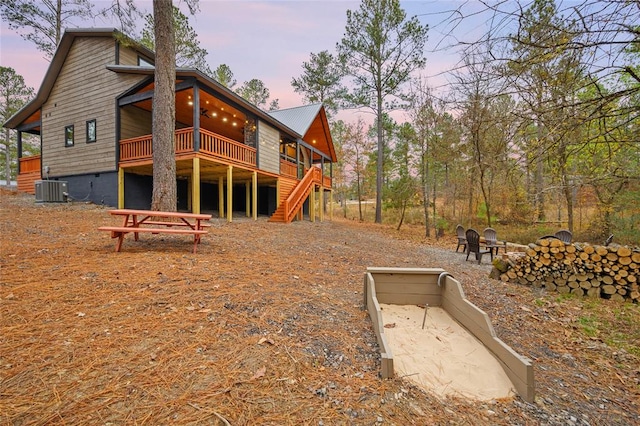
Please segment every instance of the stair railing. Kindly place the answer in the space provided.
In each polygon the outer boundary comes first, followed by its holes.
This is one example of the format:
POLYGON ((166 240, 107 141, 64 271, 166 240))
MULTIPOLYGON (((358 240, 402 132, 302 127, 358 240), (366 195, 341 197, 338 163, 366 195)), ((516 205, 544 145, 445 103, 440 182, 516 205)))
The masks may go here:
POLYGON ((289 223, 302 205, 312 186, 317 180, 321 178, 321 170, 316 167, 311 167, 306 173, 302 180, 295 187, 284 201, 284 218, 286 223, 289 223))

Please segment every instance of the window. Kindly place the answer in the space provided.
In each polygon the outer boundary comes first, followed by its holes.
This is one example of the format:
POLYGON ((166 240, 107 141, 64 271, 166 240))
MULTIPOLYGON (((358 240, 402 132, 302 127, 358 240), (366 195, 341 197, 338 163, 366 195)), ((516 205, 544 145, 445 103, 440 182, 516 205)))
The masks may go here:
POLYGON ((74 145, 74 125, 70 125, 65 127, 65 146, 69 147, 74 145))
POLYGON ((138 66, 145 67, 154 67, 154 64, 145 58, 138 56, 138 66))
POLYGON ((86 141, 87 143, 96 142, 96 120, 94 119, 86 122, 86 141))

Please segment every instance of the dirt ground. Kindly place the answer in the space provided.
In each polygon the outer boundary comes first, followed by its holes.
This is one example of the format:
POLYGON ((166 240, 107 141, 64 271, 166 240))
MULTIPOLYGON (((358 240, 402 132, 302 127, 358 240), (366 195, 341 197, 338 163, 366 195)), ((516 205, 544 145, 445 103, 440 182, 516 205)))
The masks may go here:
POLYGON ((66 424, 361 425, 640 425, 640 361, 636 355, 587 332, 585 318, 607 318, 623 336, 638 336, 615 319, 625 315, 636 328, 640 321, 638 305, 569 297, 489 279, 488 259, 480 266, 456 252, 454 235, 437 242, 421 238, 422 230, 405 228, 401 233, 387 227, 337 219, 321 222, 300 221, 288 225, 238 218, 231 223, 215 217, 196 254, 192 254, 190 237, 141 235, 139 243, 127 236, 121 253, 114 253, 115 241, 95 228, 120 222, 107 214, 107 208, 89 204, 35 204, 32 196, 0 190, 0 425, 66 424), (537 397, 534 404, 517 398, 487 401, 437 397, 412 385, 406 378, 380 379, 378 346, 362 301, 363 274, 367 266, 443 267, 460 281, 469 300, 487 312, 498 336, 515 350, 534 361, 537 397))

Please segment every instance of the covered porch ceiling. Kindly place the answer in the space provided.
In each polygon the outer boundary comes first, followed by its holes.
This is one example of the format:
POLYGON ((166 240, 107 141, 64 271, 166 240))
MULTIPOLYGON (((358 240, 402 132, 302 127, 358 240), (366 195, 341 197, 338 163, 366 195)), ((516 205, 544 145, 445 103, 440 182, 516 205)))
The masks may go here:
MULTIPOLYGON (((198 89, 199 104, 196 109, 199 115, 200 127, 213 132, 237 141, 244 141, 244 129, 246 124, 248 124, 247 116, 239 110, 223 102, 216 97, 201 89, 198 89)), ((195 93, 194 88, 188 88, 176 92, 175 105, 175 116, 176 122, 186 127, 190 127, 194 126, 195 93)), ((152 112, 152 99, 146 99, 135 103, 133 105, 149 112, 152 112)), ((139 92, 152 91, 154 88, 154 83, 152 82, 139 90, 139 92)))
MULTIPOLYGON (((198 108, 200 127, 234 140, 244 142, 244 133, 246 125, 256 125, 251 123, 246 113, 213 95, 199 86, 198 91, 199 104, 198 108)), ((321 161, 322 156, 319 151, 336 162, 336 156, 326 114, 322 108, 301 138, 304 142, 318 151, 313 154, 313 162, 321 161)), ((190 87, 176 92, 176 122, 186 127, 194 126, 194 103, 196 98, 194 88, 190 87)), ((301 132, 289 134, 280 130, 281 143, 294 142, 301 132)), ((152 110, 152 99, 145 99, 132 104, 151 113, 152 110)), ((149 92, 153 91, 155 86, 153 80, 146 85, 137 89, 137 93, 149 92)), ((177 78, 176 85, 184 84, 187 80, 177 78)), ((286 122, 280 122, 286 127, 286 122)))

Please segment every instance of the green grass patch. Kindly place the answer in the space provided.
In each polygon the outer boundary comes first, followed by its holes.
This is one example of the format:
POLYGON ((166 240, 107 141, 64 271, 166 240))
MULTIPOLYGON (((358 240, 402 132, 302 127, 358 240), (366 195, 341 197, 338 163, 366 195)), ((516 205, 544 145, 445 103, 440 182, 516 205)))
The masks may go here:
POLYGON ((597 337, 599 334, 599 326, 600 324, 596 318, 589 316, 585 317, 581 317, 577 320, 583 332, 589 337, 597 337))
POLYGON ((583 314, 577 320, 579 329, 589 338, 597 338, 601 340, 610 347, 617 349, 622 349, 635 356, 640 357, 640 306, 636 304, 628 303, 614 305, 611 301, 588 299, 582 303, 583 314))

